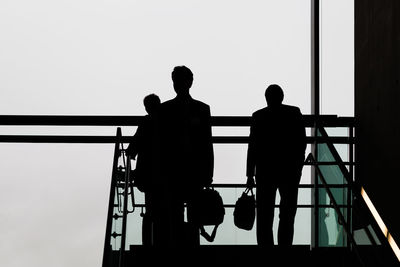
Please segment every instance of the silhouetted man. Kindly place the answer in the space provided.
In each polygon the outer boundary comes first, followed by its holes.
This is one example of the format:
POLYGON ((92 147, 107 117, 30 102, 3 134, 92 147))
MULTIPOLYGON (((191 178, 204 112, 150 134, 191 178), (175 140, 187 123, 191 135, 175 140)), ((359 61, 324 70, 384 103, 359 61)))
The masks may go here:
POLYGON ((212 183, 214 158, 212 140, 210 107, 206 104, 194 99, 190 96, 189 91, 193 82, 193 74, 190 69, 185 66, 178 66, 173 69, 172 75, 173 87, 176 93, 176 97, 161 104, 160 113, 160 117, 161 127, 160 131, 161 149, 160 157, 161 165, 161 175, 167 189, 165 196, 165 206, 169 216, 168 221, 169 237, 167 237, 168 245, 172 246, 181 245, 189 238, 190 244, 199 244, 199 228, 194 224, 191 209, 193 198, 204 186, 208 186, 212 183), (187 219, 188 223, 184 224, 184 203, 188 204, 187 213, 187 219))
POLYGON ((133 174, 135 184, 140 191, 145 193, 146 212, 143 217, 142 238, 144 245, 151 245, 153 242, 153 215, 155 207, 154 207, 157 195, 154 191, 157 184, 157 176, 156 169, 158 162, 157 134, 158 130, 158 110, 161 104, 160 98, 154 94, 150 94, 145 97, 143 101, 145 109, 148 114, 144 117, 131 141, 127 150, 127 155, 131 156, 131 159, 137 159, 136 163, 136 167, 133 174))
POLYGON ((305 127, 304 127, 300 110, 296 107, 282 104, 284 96, 283 92, 280 86, 276 85, 271 85, 264 91, 268 106, 253 113, 250 131, 250 138, 248 147, 247 164, 247 185, 254 186, 254 176, 255 176, 257 188, 256 194, 257 210, 257 241, 259 245, 270 246, 274 245, 273 232, 274 206, 275 202, 277 189, 281 197, 279 214, 278 245, 283 246, 288 246, 292 244, 294 232, 294 223, 297 206, 298 186, 300 179, 305 155, 306 143, 305 127))

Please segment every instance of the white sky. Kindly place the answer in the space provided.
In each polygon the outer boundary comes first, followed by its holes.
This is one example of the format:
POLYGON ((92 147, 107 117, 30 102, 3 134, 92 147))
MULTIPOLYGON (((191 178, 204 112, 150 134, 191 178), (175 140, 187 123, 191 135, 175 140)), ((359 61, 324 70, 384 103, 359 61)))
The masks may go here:
MULTIPOLYGON (((1 0, 0 6, 0 114, 144 115, 142 100, 148 93, 156 93, 164 100, 174 97, 169 74, 175 65, 187 65, 194 73, 193 96, 210 104, 212 115, 248 115, 265 105, 263 94, 268 84, 277 83, 284 87, 286 103, 299 106, 304 114, 310 114, 310 0, 228 1, 149 0, 143 1, 111 0, 57 0, 1 0)), ((99 266, 102 258, 113 149, 113 145, 0 144, 0 223, 2 239, 0 243, 0 266, 99 266)), ((347 0, 324 0, 322 4, 322 79, 322 113, 353 116, 353 3, 347 0)), ((238 149, 238 158, 218 148, 216 176, 244 178, 244 149, 238 149)), ((16 133, 21 134, 66 132, 86 134, 114 134, 115 128, 72 128, 66 129, 43 127, 0 127, 0 134, 16 133)), ((129 127, 126 134, 134 133, 129 127)))

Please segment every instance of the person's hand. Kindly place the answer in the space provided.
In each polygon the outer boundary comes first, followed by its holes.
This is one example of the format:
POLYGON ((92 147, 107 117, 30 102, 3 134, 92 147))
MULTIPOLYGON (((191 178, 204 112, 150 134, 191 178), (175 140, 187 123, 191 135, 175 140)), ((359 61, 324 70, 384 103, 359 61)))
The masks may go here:
POLYGON ((210 187, 212 185, 213 181, 212 177, 209 177, 206 182, 205 188, 206 187, 210 187))
POLYGON ((201 181, 200 182, 198 185, 203 188, 205 187, 206 188, 211 187, 211 186, 213 182, 213 181, 212 177, 209 177, 201 181))
POLYGON ((253 177, 252 176, 248 176, 247 179, 246 185, 251 189, 255 186, 255 182, 253 177))

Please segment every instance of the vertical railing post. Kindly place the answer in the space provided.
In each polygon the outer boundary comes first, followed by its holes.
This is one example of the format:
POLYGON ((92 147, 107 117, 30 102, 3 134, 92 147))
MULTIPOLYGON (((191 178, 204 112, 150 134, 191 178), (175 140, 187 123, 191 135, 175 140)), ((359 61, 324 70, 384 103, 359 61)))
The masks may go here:
MULTIPOLYGON (((353 125, 350 124, 348 127, 349 137, 349 150, 348 148, 349 154, 349 173, 350 183, 348 180, 347 193, 347 220, 348 226, 347 226, 353 236, 352 217, 352 206, 353 202, 352 195, 353 195, 352 188, 353 188, 352 184, 354 181, 354 175, 353 171, 354 165, 354 157, 353 159, 354 154, 354 150, 353 142, 354 132, 353 125)), ((347 246, 350 247, 351 243, 350 244, 350 240, 347 240, 347 246)))
MULTIPOLYGON (((315 122, 314 127, 311 134, 316 137, 317 135, 317 127, 316 123, 320 114, 320 47, 320 43, 319 6, 319 0, 311 0, 311 99, 311 112, 315 117, 315 122)), ((317 173, 313 165, 311 173, 312 177, 311 176, 312 181, 315 185, 311 197, 314 202, 314 212, 311 213, 311 228, 312 237, 311 239, 312 247, 318 247, 319 233, 319 222, 318 224, 319 217, 319 207, 318 182, 317 173)), ((317 160, 318 160, 318 146, 316 142, 313 143, 311 149, 317 160)))
MULTIPOLYGON (((312 235, 311 244, 313 248, 319 248, 319 222, 320 204, 319 197, 320 199, 319 192, 320 190, 318 177, 318 173, 315 165, 312 165, 311 174, 311 181, 314 186, 312 189, 312 194, 311 198, 313 206, 313 212, 311 212, 311 222, 312 227, 311 231, 312 235)), ((312 146, 312 152, 315 156, 318 163, 318 125, 317 118, 314 125, 314 129, 312 129, 315 140, 312 146)))
POLYGON ((111 238, 112 224, 114 207, 115 195, 116 181, 116 177, 118 165, 118 160, 120 153, 119 147, 120 141, 122 135, 121 132, 121 128, 117 128, 116 139, 114 153, 112 172, 109 199, 108 209, 105 238, 104 248, 103 255, 103 260, 102 267, 111 267, 111 238))
POLYGON ((125 266, 125 250, 126 242, 127 224, 128 204, 128 193, 129 187, 130 165, 130 159, 128 156, 127 159, 125 166, 125 178, 124 182, 123 207, 122 225, 121 242, 120 252, 119 267, 121 267, 125 266))

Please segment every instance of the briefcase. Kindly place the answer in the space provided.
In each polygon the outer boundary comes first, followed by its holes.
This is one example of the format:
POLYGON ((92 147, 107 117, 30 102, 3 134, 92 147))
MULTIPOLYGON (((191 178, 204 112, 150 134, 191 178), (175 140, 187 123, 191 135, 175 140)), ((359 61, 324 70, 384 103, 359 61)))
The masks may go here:
POLYGON ((194 222, 198 225, 200 229, 200 233, 207 241, 212 242, 214 241, 218 227, 224 220, 225 210, 222 198, 218 192, 213 188, 207 187, 202 189, 196 197, 193 203, 193 207, 194 222), (207 233, 204 226, 214 225, 214 227, 211 234, 207 233))
POLYGON ((248 188, 242 193, 242 194, 236 202, 233 215, 234 217, 234 224, 239 228, 248 231, 252 229, 254 224, 255 218, 255 208, 256 204, 255 201, 255 197, 252 189, 248 188))
POLYGON ((193 207, 194 214, 195 220, 199 225, 218 225, 222 223, 224 218, 225 212, 223 201, 219 193, 213 188, 207 187, 203 189, 199 193, 195 199, 193 207))

